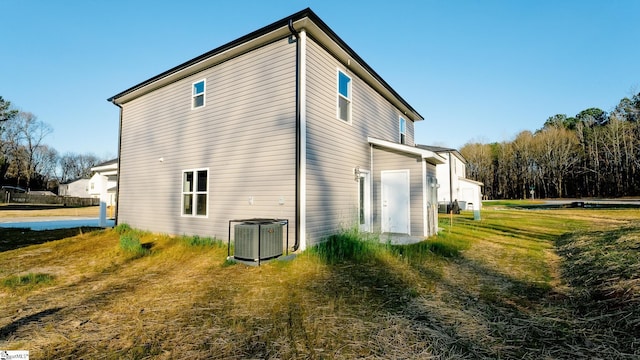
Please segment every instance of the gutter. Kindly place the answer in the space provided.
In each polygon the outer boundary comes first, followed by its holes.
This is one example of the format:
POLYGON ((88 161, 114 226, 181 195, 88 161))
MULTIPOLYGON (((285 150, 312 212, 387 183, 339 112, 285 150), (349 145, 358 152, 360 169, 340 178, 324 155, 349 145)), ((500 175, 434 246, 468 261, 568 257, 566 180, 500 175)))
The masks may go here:
POLYGON ((293 251, 297 251, 300 245, 301 231, 300 221, 301 203, 301 183, 300 179, 301 171, 301 136, 300 95, 300 76, 299 72, 300 56, 300 37, 298 31, 293 26, 293 19, 289 19, 288 26, 290 33, 295 37, 296 47, 295 74, 295 114, 296 132, 295 139, 296 153, 295 176, 295 218, 296 228, 295 241, 293 251))
POLYGON ((116 204, 115 221, 115 225, 118 225, 119 201, 120 177, 121 163, 120 165, 121 159, 121 147, 123 115, 123 108, 120 104, 116 103, 115 99, 112 98, 111 101, 113 104, 119 108, 119 123, 118 146, 117 166, 116 187, 116 204))

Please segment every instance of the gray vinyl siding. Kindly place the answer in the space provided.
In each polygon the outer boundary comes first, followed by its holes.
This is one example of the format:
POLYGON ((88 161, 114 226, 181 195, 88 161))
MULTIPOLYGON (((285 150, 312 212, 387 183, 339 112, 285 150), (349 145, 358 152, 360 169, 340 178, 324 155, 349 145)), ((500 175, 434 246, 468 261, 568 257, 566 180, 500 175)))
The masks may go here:
MULTIPOLYGON (((307 120, 306 145, 306 185, 307 189, 306 224, 307 244, 311 245, 321 240, 325 236, 343 229, 357 227, 358 184, 354 175, 354 168, 358 167, 363 170, 371 170, 370 147, 366 137, 372 137, 399 143, 398 119, 401 113, 394 106, 311 39, 307 44, 307 96, 306 100, 307 120), (352 78, 352 124, 347 123, 337 118, 337 72, 339 68, 352 78)), ((414 133, 413 121, 407 118, 407 144, 413 145, 414 133)), ((372 212, 378 205, 372 202, 372 212)))
POLYGON ((227 240, 228 220, 243 218, 286 218, 290 220, 289 237, 293 243, 295 231, 295 46, 284 39, 240 56, 146 94, 123 105, 123 116, 121 141, 118 222, 129 224, 133 227, 162 233, 212 236, 227 240), (208 214, 206 218, 181 216, 182 170, 209 168, 208 197, 208 214), (191 91, 192 83, 206 78, 206 106, 191 110, 191 91), (253 206, 248 202, 253 196, 253 206))
POLYGON ((413 157, 407 156, 407 154, 391 150, 378 148, 374 146, 373 151, 373 165, 374 163, 373 178, 373 226, 374 230, 379 232, 381 228, 381 172, 392 170, 409 170, 410 174, 410 227, 411 235, 421 236, 424 232, 423 193, 423 175, 422 160, 419 156, 413 157))

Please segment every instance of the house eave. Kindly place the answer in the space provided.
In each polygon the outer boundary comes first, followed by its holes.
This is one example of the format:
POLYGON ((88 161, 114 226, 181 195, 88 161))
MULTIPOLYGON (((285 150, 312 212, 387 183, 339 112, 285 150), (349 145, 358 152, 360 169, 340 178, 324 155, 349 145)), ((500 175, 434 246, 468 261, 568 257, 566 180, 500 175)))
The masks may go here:
POLYGON ((435 152, 436 153, 440 155, 445 154, 451 153, 455 156, 466 165, 467 162, 463 155, 456 149, 452 148, 448 148, 436 146, 417 144, 416 143, 416 147, 435 152))
POLYGON ((443 158, 439 155, 431 151, 425 149, 421 149, 416 147, 392 142, 384 140, 368 137, 367 140, 370 144, 380 147, 397 151, 405 153, 411 155, 420 157, 425 160, 429 163, 436 165, 440 164, 444 164, 446 159, 443 158))
POLYGON ((461 177, 459 177, 459 181, 462 182, 466 182, 475 185, 480 186, 484 186, 484 183, 473 180, 467 178, 461 177))
POLYGON ((414 109, 387 83, 321 20, 310 8, 303 10, 210 51, 164 72, 107 99, 108 101, 118 105, 124 104, 140 96, 233 58, 270 43, 289 37, 291 33, 289 29, 289 20, 293 21, 293 27, 298 31, 303 30, 327 50, 347 68, 355 73, 393 104, 409 119, 413 121, 425 120, 422 116, 414 109))

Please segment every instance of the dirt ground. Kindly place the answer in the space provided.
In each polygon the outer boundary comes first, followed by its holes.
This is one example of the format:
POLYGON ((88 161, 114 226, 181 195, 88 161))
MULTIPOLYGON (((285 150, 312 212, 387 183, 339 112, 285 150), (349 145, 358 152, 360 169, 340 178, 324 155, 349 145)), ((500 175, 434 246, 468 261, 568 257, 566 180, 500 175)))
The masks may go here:
POLYGON ((99 206, 83 207, 67 207, 51 205, 33 205, 11 204, 0 204, 0 218, 9 218, 40 217, 65 216, 74 216, 99 217, 99 206))

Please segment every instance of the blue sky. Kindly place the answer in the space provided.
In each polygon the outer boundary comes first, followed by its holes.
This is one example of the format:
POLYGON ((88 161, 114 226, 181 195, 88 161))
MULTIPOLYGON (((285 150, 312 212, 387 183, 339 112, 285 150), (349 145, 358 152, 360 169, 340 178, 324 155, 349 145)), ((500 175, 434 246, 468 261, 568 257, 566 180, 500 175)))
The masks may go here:
POLYGON ((459 148, 469 141, 491 142, 509 141, 522 130, 538 130, 548 117, 560 113, 572 115, 592 106, 609 111, 624 97, 640 92, 640 0, 561 1, 541 0, 434 1, 430 0, 358 1, 297 0, 279 1, 121 1, 56 1, 0 0, 2 23, 0 58, 0 96, 22 110, 32 112, 55 129, 45 141, 60 152, 92 153, 105 158, 117 155, 118 127, 118 109, 105 99, 179 64, 309 6, 381 76, 427 120, 416 124, 416 143, 459 148))

